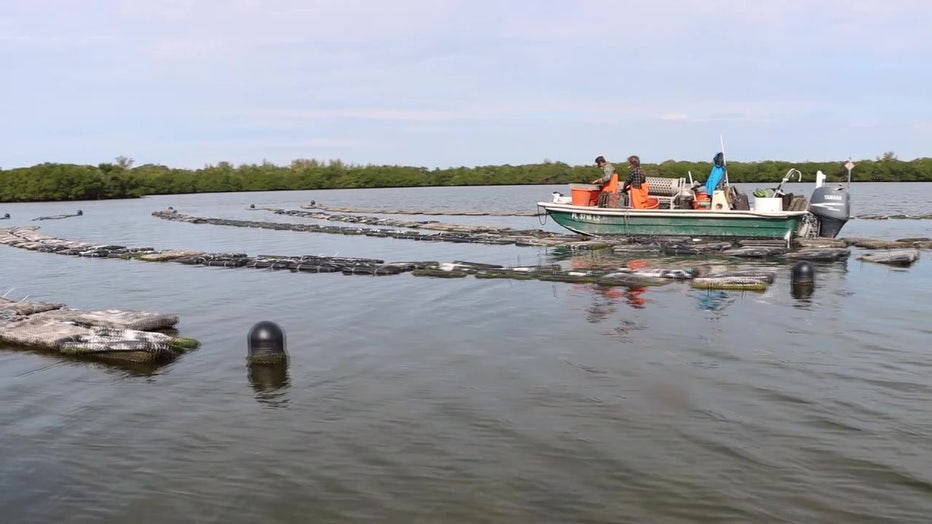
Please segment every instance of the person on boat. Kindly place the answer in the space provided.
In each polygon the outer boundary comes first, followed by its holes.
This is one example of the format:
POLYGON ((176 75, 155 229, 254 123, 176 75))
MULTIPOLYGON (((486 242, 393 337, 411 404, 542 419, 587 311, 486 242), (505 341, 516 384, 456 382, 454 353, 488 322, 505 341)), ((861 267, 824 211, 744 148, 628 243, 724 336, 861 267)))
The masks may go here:
POLYGON ((614 166, 610 163, 606 161, 605 157, 600 155, 595 160, 596 165, 602 169, 603 175, 602 177, 593 181, 592 184, 599 185, 601 189, 598 202, 598 207, 618 207, 619 191, 619 178, 614 166))
POLYGON ((722 189, 726 179, 726 167, 723 152, 718 152, 713 159, 713 167, 705 185, 706 191, 710 198, 717 189, 722 189))
POLYGON ((630 203, 630 207, 637 209, 645 209, 656 206, 650 206, 649 187, 646 179, 646 175, 641 167, 640 158, 636 155, 632 155, 628 157, 629 169, 628 175, 621 189, 621 193, 628 193, 630 203))
POLYGON ((613 165, 606 161, 605 157, 600 155, 596 157, 595 162, 598 167, 603 170, 603 176, 599 179, 593 181, 592 183, 603 186, 611 181, 612 177, 617 174, 613 165))

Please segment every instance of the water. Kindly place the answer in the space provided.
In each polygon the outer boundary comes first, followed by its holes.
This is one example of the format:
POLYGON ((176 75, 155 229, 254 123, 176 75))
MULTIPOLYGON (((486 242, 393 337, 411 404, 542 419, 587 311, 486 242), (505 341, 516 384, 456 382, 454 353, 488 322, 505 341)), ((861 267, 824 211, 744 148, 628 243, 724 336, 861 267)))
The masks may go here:
MULTIPOLYGON (((81 309, 120 308, 178 313, 180 333, 202 340, 202 348, 156 370, 126 369, 39 353, 0 349, 0 502, 6 522, 631 522, 925 522, 932 511, 932 411, 932 361, 929 357, 932 271, 928 253, 907 271, 856 261, 816 265, 817 289, 809 299, 791 297, 787 265, 766 293, 703 292, 679 284, 634 291, 535 281, 343 276, 65 257, 0 246, 0 288, 13 298, 59 301, 81 309), (286 330, 291 363, 285 376, 251 376, 245 366, 246 334, 255 321, 273 319, 286 330)), ((0 225, 39 225, 45 234, 79 240, 220 252, 335 255, 405 260, 463 260, 514 265, 544 263, 586 265, 602 255, 584 254, 566 258, 549 249, 439 243, 273 231, 167 222, 149 215, 168 206, 193 215, 273 221, 294 220, 247 207, 294 208, 309 201, 361 207, 526 210, 556 187, 436 188, 167 196, 128 201, 0 205, 13 218, 0 225), (80 207, 84 217, 35 222, 31 218, 73 212, 80 207)), ((854 213, 928 213, 932 208, 932 184, 853 184, 854 213)), ((932 235, 929 220, 853 220, 842 235, 890 239, 932 235)), ((444 221, 561 230, 534 217, 440 217, 444 221)), ((806 184, 788 189, 808 195, 806 184)))

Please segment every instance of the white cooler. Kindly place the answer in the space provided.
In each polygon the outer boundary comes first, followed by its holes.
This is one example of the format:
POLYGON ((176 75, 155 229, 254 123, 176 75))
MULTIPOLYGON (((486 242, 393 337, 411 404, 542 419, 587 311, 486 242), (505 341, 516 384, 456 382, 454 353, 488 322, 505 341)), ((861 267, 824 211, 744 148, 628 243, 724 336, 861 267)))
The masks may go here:
POLYGON ((767 197, 763 198, 759 197, 754 197, 753 210, 759 212, 775 212, 783 210, 783 199, 779 197, 767 197))

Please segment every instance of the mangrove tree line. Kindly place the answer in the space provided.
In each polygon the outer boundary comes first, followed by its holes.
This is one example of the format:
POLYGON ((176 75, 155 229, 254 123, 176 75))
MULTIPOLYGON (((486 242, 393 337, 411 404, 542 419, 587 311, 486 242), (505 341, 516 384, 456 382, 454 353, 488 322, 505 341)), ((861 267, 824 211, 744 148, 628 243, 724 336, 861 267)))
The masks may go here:
MULTIPOLYGON (((181 169, 151 164, 134 167, 132 159, 118 156, 114 162, 89 165, 45 163, 29 167, 0 170, 0 201, 49 201, 130 198, 147 195, 220 192, 434 186, 511 185, 587 183, 601 174, 593 165, 575 166, 560 162, 545 161, 537 164, 515 165, 496 165, 442 169, 406 166, 346 164, 338 160, 323 161, 310 159, 295 160, 286 166, 270 163, 233 165, 225 161, 198 169, 181 169)), ((732 183, 746 182, 775 185, 791 167, 804 172, 804 181, 813 182, 816 170, 823 170, 831 183, 847 180, 846 161, 797 163, 778 161, 728 162, 728 177, 732 183)), ((872 160, 856 160, 851 181, 932 181, 932 157, 901 162, 892 152, 872 160)), ((643 165, 649 176, 687 177, 690 173, 695 180, 704 181, 711 169, 711 162, 670 161, 643 165)), ((624 176, 624 161, 620 158, 616 165, 624 176)))

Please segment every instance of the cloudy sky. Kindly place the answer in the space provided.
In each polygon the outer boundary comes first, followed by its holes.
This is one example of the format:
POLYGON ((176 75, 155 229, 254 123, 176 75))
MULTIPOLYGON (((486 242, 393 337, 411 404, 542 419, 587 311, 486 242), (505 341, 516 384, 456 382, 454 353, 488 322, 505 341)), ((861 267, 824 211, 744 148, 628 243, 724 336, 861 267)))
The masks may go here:
POLYGON ((833 160, 874 158, 890 150, 903 160, 932 155, 932 4, 926 0, 59 0, 0 0, 0 166, 8 168, 48 161, 97 164, 123 154, 142 162, 193 168, 220 161, 287 163, 296 158, 338 159, 357 164, 395 164, 437 167, 533 163, 547 159, 587 165, 599 153, 616 160, 637 153, 644 161, 711 160, 723 137, 728 158, 735 160, 833 160))

